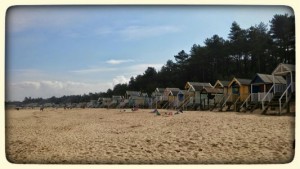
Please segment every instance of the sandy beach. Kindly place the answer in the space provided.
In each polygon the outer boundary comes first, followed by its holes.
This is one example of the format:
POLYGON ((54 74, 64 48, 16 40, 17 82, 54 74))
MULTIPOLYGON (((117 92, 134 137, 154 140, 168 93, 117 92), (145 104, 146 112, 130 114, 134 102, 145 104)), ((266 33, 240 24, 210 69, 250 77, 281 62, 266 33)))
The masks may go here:
POLYGON ((176 112, 171 110, 158 110, 163 114, 157 117, 150 109, 139 110, 133 112, 129 109, 73 109, 69 110, 48 108, 43 111, 38 109, 6 110, 6 158, 13 163, 28 163, 47 164, 51 163, 84 164, 202 164, 261 164, 270 163, 275 164, 292 162, 294 155, 293 145, 295 128, 295 116, 269 116, 257 114, 228 112, 185 111, 179 114, 170 116, 162 116, 166 112, 176 112))

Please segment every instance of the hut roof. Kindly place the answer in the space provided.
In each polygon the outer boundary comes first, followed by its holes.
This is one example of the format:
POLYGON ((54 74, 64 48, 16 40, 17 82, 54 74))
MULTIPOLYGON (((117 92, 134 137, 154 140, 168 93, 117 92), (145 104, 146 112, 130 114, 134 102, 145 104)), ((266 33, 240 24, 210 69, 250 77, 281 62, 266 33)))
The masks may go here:
POLYGON ((112 99, 122 99, 122 96, 112 96, 112 99))
POLYGON ((179 88, 166 88, 165 91, 168 95, 171 94, 174 96, 177 95, 180 90, 179 88))
POLYGON ((237 78, 237 80, 241 83, 239 84, 245 85, 247 85, 251 84, 251 79, 245 79, 237 78))
POLYGON ((146 93, 142 93, 141 96, 146 97, 148 97, 148 94, 146 93))
POLYGON ((234 83, 232 82, 236 82, 240 85, 238 86, 245 85, 250 85, 251 84, 251 80, 249 79, 235 78, 233 78, 233 79, 229 84, 228 86, 230 86, 234 83))
POLYGON ((165 88, 157 88, 156 87, 155 92, 160 93, 164 93, 165 88))
MULTIPOLYGON (((261 74, 257 73, 255 77, 252 79, 251 84, 272 84, 273 82, 273 75, 263 74, 261 74)), ((286 84, 286 80, 281 76, 274 76, 274 83, 279 84, 286 84)))
POLYGON ((192 89, 192 90, 196 91, 200 91, 205 87, 211 87, 213 86, 209 83, 203 82, 187 82, 186 86, 185 87, 185 88, 190 90, 191 87, 192 89))
POLYGON ((111 101, 113 99, 109 98, 104 98, 101 100, 106 101, 111 101))
POLYGON ((285 75, 287 73, 291 72, 295 72, 295 65, 289 64, 280 63, 274 70, 272 73, 274 75, 285 75))
POLYGON ((141 94, 141 92, 137 91, 126 91, 126 95, 129 96, 140 96, 141 94))
POLYGON ((112 96, 112 98, 118 98, 122 99, 122 96, 112 96))
POLYGON ((230 82, 230 81, 217 80, 214 86, 215 88, 218 84, 222 87, 228 87, 228 86, 230 82))
POLYGON ((133 100, 144 100, 144 97, 140 96, 131 96, 130 99, 133 100))
POLYGON ((218 94, 222 94, 223 92, 223 90, 221 89, 209 87, 204 87, 201 91, 201 92, 206 93, 218 94))
POLYGON ((184 94, 185 95, 189 93, 187 90, 180 90, 177 95, 180 94, 184 94))

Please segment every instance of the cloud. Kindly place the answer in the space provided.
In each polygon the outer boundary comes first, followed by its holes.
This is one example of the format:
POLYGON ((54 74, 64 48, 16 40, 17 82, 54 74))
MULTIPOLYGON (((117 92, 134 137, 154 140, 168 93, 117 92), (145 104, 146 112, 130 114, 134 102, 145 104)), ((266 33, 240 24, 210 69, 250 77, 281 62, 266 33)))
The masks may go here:
POLYGON ((118 60, 112 59, 105 62, 111 64, 115 65, 128 62, 134 62, 134 60, 118 60))
POLYGON ((120 35, 126 39, 127 40, 137 40, 156 36, 160 36, 164 34, 174 33, 179 31, 180 29, 177 27, 165 25, 163 26, 129 26, 119 31, 120 35))
POLYGON ((127 83, 131 80, 130 79, 125 77, 126 76, 120 75, 122 76, 118 76, 114 78, 113 79, 113 86, 117 84, 122 84, 127 83))
POLYGON ((92 69, 88 69, 74 70, 69 72, 81 74, 94 73, 105 72, 109 72, 119 70, 115 68, 90 68, 92 69))
POLYGON ((52 75, 51 74, 50 72, 46 72, 42 70, 34 69, 15 69, 11 70, 6 70, 6 80, 12 82, 16 82, 20 81, 29 82, 27 83, 34 81, 32 80, 37 80, 46 78, 50 79, 48 78, 52 75))
POLYGON ((97 92, 106 91, 107 89, 112 87, 110 83, 103 82, 93 83, 86 83, 70 81, 21 81, 23 82, 13 83, 9 84, 6 88, 6 100, 10 100, 21 101, 26 97, 30 97, 37 98, 37 97, 48 98, 53 96, 60 97, 64 95, 75 95, 87 93, 92 92, 92 93, 97 92))
MULTIPOLYGON (((9 77, 8 81, 6 81, 6 97, 5 97, 7 101, 22 101, 25 97, 29 97, 38 98, 36 97, 48 98, 53 96, 60 97, 64 95, 74 95, 87 93, 92 92, 106 92, 110 87, 111 89, 117 84, 122 84, 130 82, 130 77, 135 76, 139 74, 143 74, 148 67, 153 67, 157 70, 159 70, 163 64, 137 64, 135 65, 129 66, 117 69, 123 75, 109 75, 112 77, 108 79, 101 79, 101 78, 90 80, 84 80, 80 77, 77 81, 71 80, 72 76, 66 76, 62 78, 58 76, 55 78, 64 79, 69 79, 67 80, 37 80, 40 79, 54 79, 54 77, 49 76, 37 70, 23 69, 25 70, 14 70, 19 75, 25 75, 25 77, 19 76, 13 78, 9 77)), ((86 78, 86 74, 93 72, 113 71, 116 69, 110 69, 106 68, 98 69, 87 69, 83 70, 73 71, 75 73, 82 73, 86 78)))

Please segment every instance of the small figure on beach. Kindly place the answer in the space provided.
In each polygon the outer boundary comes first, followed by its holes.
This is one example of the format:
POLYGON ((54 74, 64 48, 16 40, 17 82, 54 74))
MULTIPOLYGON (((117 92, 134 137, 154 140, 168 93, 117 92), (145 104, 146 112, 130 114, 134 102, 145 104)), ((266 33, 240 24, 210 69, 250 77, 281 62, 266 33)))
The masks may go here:
POLYGON ((139 108, 133 108, 130 110, 135 111, 139 110, 137 109, 139 108))
POLYGON ((159 116, 160 115, 161 115, 157 109, 153 109, 155 110, 150 113, 157 113, 155 114, 159 116))
POLYGON ((44 109, 44 107, 40 107, 40 111, 43 111, 44 109))
POLYGON ((134 104, 133 107, 131 110, 133 111, 137 111, 138 110, 138 106, 137 108, 134 104))

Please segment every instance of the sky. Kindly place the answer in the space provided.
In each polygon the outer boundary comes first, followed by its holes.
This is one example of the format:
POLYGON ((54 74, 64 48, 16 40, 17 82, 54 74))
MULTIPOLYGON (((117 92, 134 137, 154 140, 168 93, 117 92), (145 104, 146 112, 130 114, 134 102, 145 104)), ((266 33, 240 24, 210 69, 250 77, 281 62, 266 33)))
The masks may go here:
POLYGON ((193 44, 203 45, 204 40, 216 34, 227 40, 231 25, 235 21, 244 29, 257 25, 261 22, 268 24, 275 14, 293 14, 292 9, 284 6, 165 6, 103 6, 15 6, 8 9, 6 14, 5 61, 5 101, 23 101, 25 97, 38 98, 36 97, 48 98, 53 96, 58 97, 65 95, 73 95, 103 92, 119 83, 128 83, 129 79, 143 73, 149 67, 154 67, 158 72, 168 59, 174 60, 174 55, 184 49, 188 54, 193 44))

